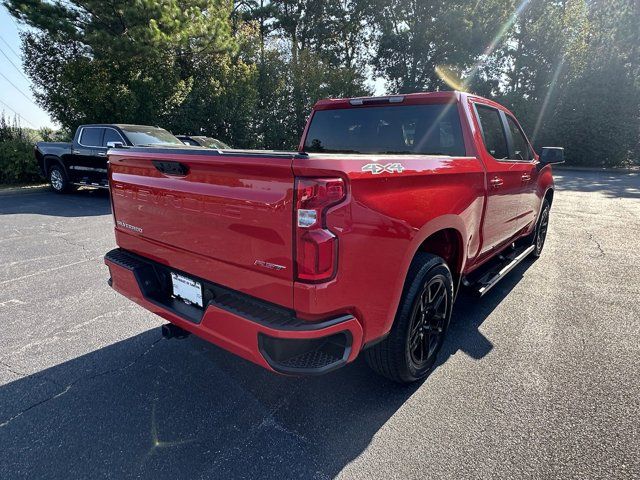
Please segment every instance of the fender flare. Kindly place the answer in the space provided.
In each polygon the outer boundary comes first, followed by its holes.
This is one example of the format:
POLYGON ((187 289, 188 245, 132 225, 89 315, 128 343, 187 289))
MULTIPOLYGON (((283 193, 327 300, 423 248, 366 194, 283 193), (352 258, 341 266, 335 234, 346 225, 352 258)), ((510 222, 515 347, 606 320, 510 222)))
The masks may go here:
POLYGON ((542 206, 549 192, 555 193, 555 189, 553 184, 551 184, 545 190, 543 195, 540 200, 540 204, 538 210, 536 214, 536 218, 534 224, 534 233, 537 228, 537 226, 542 210, 542 206))
MULTIPOLYGON (((423 226, 412 239, 403 262, 403 267, 406 267, 405 272, 405 277, 411 262, 417 253, 420 246, 427 238, 441 230, 450 229, 457 231, 460 237, 461 243, 461 260, 460 270, 463 270, 465 265, 467 256, 468 238, 467 229, 464 222, 460 216, 452 214, 446 214, 432 219, 423 226)), ((453 269, 455 266, 449 266, 453 269)))
POLYGON ((48 177, 49 171, 52 164, 57 163, 61 166, 68 179, 69 176, 67 170, 64 164, 60 158, 60 157, 51 154, 43 156, 43 162, 45 177, 48 177))

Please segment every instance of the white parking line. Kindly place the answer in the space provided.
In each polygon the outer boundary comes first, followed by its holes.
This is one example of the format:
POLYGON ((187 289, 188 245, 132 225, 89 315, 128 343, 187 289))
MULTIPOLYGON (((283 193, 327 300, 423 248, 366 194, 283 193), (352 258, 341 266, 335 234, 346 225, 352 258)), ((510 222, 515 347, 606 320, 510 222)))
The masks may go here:
POLYGON ((67 264, 53 268, 39 271, 30 274, 0 282, 0 286, 6 284, 15 282, 36 276, 65 268, 89 262, 94 261, 103 257, 102 255, 94 257, 80 261, 67 264))
POLYGON ((11 305, 26 305, 26 303, 20 300, 16 299, 12 299, 2 302, 0 302, 0 307, 3 307, 11 305))

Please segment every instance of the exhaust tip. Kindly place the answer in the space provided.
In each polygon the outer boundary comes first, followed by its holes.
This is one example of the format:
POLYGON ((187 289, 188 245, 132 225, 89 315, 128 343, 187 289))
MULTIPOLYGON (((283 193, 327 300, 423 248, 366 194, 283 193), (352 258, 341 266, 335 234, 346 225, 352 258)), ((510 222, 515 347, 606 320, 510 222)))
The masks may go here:
POLYGON ((188 337, 191 333, 173 324, 170 323, 162 325, 161 329, 162 337, 168 339, 173 339, 171 338, 180 339, 184 339, 188 337))

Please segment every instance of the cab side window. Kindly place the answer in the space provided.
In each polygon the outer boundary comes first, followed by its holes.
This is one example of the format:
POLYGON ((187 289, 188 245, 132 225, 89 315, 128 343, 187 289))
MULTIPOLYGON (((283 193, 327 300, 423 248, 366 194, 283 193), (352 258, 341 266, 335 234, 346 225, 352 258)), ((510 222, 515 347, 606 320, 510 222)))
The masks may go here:
POLYGON ((499 160, 509 158, 507 141, 500 116, 499 111, 494 108, 476 104, 476 109, 479 119, 484 143, 487 150, 493 157, 499 160))
POLYGON ((524 134, 515 121, 510 115, 506 115, 508 127, 511 134, 513 145, 513 151, 509 158, 515 160, 528 161, 532 160, 533 156, 527 140, 524 134))
POLYGON ((102 145, 103 129, 94 127, 84 127, 82 131, 79 143, 84 146, 93 147, 98 147, 102 145))

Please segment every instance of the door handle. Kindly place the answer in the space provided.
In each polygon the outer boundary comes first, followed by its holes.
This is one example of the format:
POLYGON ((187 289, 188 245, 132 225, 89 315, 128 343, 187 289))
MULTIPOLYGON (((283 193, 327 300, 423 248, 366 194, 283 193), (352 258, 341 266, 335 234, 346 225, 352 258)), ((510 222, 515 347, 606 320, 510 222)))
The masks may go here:
POLYGON ((503 180, 497 176, 493 178, 489 182, 492 188, 498 188, 502 186, 503 184, 503 180))
POLYGON ((152 163, 157 170, 166 175, 175 176, 186 176, 189 171, 189 167, 186 165, 179 162, 171 161, 163 161, 153 160, 152 163))
POLYGON ((105 156, 107 155, 106 152, 99 152, 98 151, 97 156, 105 156))
POLYGON ((527 181, 531 180, 531 175, 526 173, 521 176, 523 182, 529 182, 527 181))

